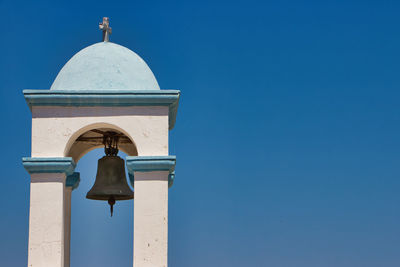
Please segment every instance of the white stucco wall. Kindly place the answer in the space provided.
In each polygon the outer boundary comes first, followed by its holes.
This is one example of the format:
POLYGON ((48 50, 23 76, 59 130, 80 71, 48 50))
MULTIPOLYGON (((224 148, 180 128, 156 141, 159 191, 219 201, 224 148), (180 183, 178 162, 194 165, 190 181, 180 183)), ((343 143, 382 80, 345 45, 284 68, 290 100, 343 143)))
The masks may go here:
POLYGON ((134 172, 134 179, 135 195, 134 206, 134 267, 167 267, 168 243, 168 171, 155 171, 153 172, 134 172))
POLYGON ((119 130, 128 136, 135 143, 139 156, 168 155, 168 107, 137 107, 34 107, 32 109, 32 157, 62 157, 67 156, 69 149, 76 138, 83 133, 91 129, 102 128, 112 128, 113 124, 119 130))
POLYGON ((41 174, 31 174, 30 203, 28 259, 28 267, 64 267, 64 202, 65 174, 55 173, 47 173, 41 174))
MULTIPOLYGON (((41 107, 33 106, 32 111, 32 157, 62 157, 69 156, 69 150, 79 136, 91 129, 112 128, 122 132, 134 142, 139 156, 161 156, 168 155, 168 116, 169 108, 157 106, 148 107, 41 107)), ((64 246, 69 246, 70 231, 69 227, 70 213, 70 191, 65 197, 65 174, 33 174, 31 186, 29 251, 28 267, 59 267, 69 263, 69 259, 64 259, 64 256, 69 257, 69 249, 64 246)), ((168 171, 156 171, 152 172, 135 172, 134 227, 134 267, 167 267, 168 239, 168 171)), ((78 161, 81 155, 90 150, 87 146, 82 146, 82 153, 74 153, 74 161, 78 161)))

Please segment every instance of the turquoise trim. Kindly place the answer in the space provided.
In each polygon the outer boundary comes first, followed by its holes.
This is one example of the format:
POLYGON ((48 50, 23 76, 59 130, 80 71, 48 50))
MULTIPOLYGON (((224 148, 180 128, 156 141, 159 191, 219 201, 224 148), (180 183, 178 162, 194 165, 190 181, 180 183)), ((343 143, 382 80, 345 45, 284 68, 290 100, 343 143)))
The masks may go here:
POLYGON ((29 157, 22 158, 24 168, 31 174, 34 173, 64 173, 67 175, 71 175, 74 171, 76 165, 71 157, 63 157, 47 158, 33 157, 35 158, 29 157))
POLYGON ((160 171, 167 171, 171 172, 174 171, 176 162, 176 156, 126 156, 126 163, 128 171, 132 173, 135 171, 141 172, 160 171))
POLYGON ((172 186, 174 182, 175 176, 175 171, 174 171, 170 173, 168 177, 168 186, 169 188, 172 187, 172 186))
POLYGON ((75 172, 66 177, 66 182, 65 186, 68 187, 72 187, 72 190, 76 189, 79 185, 80 181, 80 174, 79 172, 75 172))
POLYGON ((132 187, 134 187, 134 177, 133 173, 131 173, 128 171, 129 180, 132 187))
POLYGON ((180 90, 75 90, 23 90, 24 97, 31 110, 33 106, 72 106, 76 107, 99 106, 169 106, 169 129, 173 128, 175 123, 177 111, 179 103, 180 94, 180 90))
POLYGON ((126 163, 128 171, 130 181, 132 186, 134 185, 134 172, 141 172, 162 171, 169 171, 168 182, 168 186, 171 187, 174 181, 175 175, 176 156, 126 156, 126 163))

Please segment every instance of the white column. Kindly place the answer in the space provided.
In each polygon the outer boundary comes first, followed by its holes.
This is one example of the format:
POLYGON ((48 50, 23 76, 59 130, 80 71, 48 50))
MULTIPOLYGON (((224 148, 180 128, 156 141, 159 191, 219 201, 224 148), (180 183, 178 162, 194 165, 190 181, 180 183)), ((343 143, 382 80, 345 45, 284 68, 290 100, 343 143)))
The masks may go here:
POLYGON ((65 194, 66 176, 72 173, 75 167, 74 161, 69 157, 45 158, 39 158, 23 158, 23 162, 24 168, 28 171, 31 176, 30 201, 29 230, 28 259, 28 267, 64 267, 64 261, 65 221, 65 194))
POLYGON ((151 172, 135 172, 134 175, 134 251, 134 267, 167 267, 168 241, 168 179, 169 171, 153 171, 151 172))
POLYGON ((64 267, 64 193, 66 176, 65 173, 31 173, 30 203, 29 228, 29 236, 28 267, 64 267))
POLYGON ((71 227, 71 201, 72 187, 68 186, 66 187, 65 188, 65 216, 64 214, 65 225, 64 232, 65 232, 64 236, 65 240, 64 245, 64 267, 70 267, 70 247, 71 227))
POLYGON ((170 173, 174 173, 176 159, 175 156, 137 156, 126 158, 127 168, 130 175, 130 180, 134 182, 134 260, 133 267, 167 267, 168 263, 168 192, 169 184, 172 185, 172 177, 170 182, 170 173))

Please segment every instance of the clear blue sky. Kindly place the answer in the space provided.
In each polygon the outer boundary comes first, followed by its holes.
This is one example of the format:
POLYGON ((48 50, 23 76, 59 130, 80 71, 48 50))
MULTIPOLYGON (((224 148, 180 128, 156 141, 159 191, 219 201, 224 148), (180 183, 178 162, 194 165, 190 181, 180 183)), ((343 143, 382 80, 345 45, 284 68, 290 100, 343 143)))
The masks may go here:
MULTIPOLYGON (((21 165, 21 157, 30 155, 31 114, 22 95, 22 89, 48 89, 58 72, 70 57, 83 48, 101 40, 98 24, 103 16, 109 16, 113 30, 112 41, 132 49, 147 61, 163 89, 180 89, 182 94, 175 128, 170 133, 170 153, 177 156, 176 182, 169 192, 169 265, 175 267, 267 266, 280 267, 355 267, 400 267, 400 108, 400 5, 398 1, 142 1, 119 2, 115 1, 30 1, 4 0, 0 3, 1 18, 0 103, 1 137, 0 266, 27 266, 29 177, 21 165)), ((131 266, 133 201, 117 204, 114 218, 110 219, 107 204, 84 199, 93 182, 97 161, 102 155, 101 149, 88 154, 79 162, 77 170, 81 172, 81 186, 73 193, 72 246, 72 267, 95 266, 131 266)))

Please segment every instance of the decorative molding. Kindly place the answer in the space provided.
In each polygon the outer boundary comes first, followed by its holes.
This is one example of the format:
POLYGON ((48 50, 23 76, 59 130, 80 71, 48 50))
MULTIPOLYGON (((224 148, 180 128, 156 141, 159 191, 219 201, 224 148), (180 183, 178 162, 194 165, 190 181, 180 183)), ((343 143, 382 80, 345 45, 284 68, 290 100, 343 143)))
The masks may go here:
POLYGON ((134 188, 134 177, 133 173, 132 173, 128 171, 129 180, 132 187, 134 188))
POLYGON ((139 172, 162 171, 167 171, 171 172, 174 171, 176 162, 176 156, 126 156, 126 163, 128 171, 132 173, 136 171, 139 172))
POLYGON ((73 191, 75 189, 79 186, 80 180, 80 173, 78 172, 71 173, 73 174, 67 176, 66 181, 66 187, 71 187, 73 191))
POLYGON ((169 106, 169 129, 173 128, 175 123, 177 111, 179 103, 180 94, 180 90, 116 90, 110 89, 108 90, 27 90, 23 90, 24 97, 31 110, 33 106, 72 106, 76 107, 109 106, 169 106))
POLYGON ((73 174, 76 165, 74 161, 71 157, 55 157, 53 158, 27 157, 22 158, 24 168, 31 174, 34 173, 65 173, 67 176, 73 174))
POLYGON ((126 163, 128 171, 130 181, 132 186, 134 185, 134 172, 141 172, 162 171, 169 171, 168 182, 169 188, 173 185, 175 174, 176 156, 126 156, 126 163))
POLYGON ((168 186, 169 188, 172 187, 172 186, 174 182, 175 176, 175 171, 174 171, 170 173, 168 177, 168 186))

